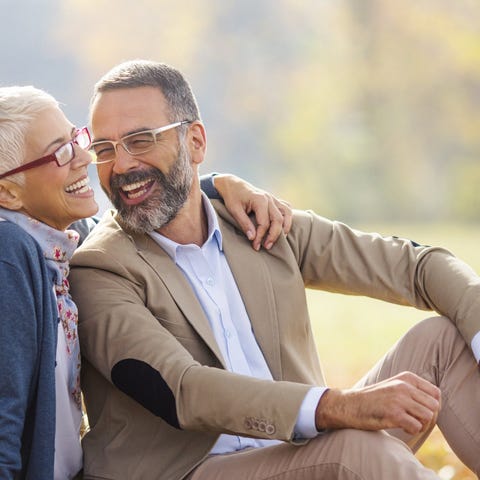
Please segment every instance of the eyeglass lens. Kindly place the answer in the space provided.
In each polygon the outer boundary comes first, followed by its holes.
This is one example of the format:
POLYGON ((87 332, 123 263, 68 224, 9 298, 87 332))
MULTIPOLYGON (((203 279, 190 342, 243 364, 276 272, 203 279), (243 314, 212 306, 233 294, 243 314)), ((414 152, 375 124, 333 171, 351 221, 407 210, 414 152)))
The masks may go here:
POLYGON ((81 148, 86 149, 90 146, 91 141, 90 136, 86 127, 80 130, 79 130, 75 137, 73 141, 78 144, 81 148))
MULTIPOLYGON (((128 153, 135 155, 148 152, 149 150, 153 148, 156 142, 155 133, 148 131, 129 135, 121 139, 118 143, 122 145, 128 153)), ((109 141, 103 141, 93 145, 93 151, 99 161, 113 160, 116 154, 115 144, 109 141)))
POLYGON ((58 165, 61 166, 65 165, 71 161, 74 157, 74 150, 72 142, 69 142, 58 149, 55 153, 56 160, 58 165))
POLYGON ((140 132, 140 133, 127 136, 123 140, 123 144, 129 153, 136 154, 143 153, 147 151, 155 145, 155 137, 153 132, 140 132))
POLYGON ((88 132, 85 127, 77 132, 75 136, 72 141, 62 146, 55 152, 55 156, 57 160, 58 165, 63 166, 72 161, 75 156, 74 148, 73 143, 75 143, 81 147, 81 148, 86 149, 90 146, 90 137, 88 132))

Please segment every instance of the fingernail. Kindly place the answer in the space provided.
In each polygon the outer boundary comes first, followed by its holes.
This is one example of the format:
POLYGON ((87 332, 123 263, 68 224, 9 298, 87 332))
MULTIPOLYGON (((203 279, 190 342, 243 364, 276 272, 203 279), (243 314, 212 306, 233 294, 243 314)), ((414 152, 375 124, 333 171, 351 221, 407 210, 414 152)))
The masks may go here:
POLYGON ((267 242, 265 245, 265 247, 268 251, 273 245, 273 243, 272 242, 267 242))
POLYGON ((253 240, 253 239, 255 235, 253 231, 252 230, 248 230, 247 233, 247 237, 249 240, 253 240))

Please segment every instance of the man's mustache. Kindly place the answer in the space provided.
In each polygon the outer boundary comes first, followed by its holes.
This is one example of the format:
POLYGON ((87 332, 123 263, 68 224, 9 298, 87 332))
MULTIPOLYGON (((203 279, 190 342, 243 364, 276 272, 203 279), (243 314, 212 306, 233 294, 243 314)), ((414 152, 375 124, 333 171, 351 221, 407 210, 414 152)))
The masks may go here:
POLYGON ((110 188, 113 190, 117 190, 126 185, 150 179, 159 180, 165 180, 165 176, 162 172, 157 169, 152 167, 147 170, 140 170, 129 172, 122 174, 117 174, 112 176, 110 180, 110 188))

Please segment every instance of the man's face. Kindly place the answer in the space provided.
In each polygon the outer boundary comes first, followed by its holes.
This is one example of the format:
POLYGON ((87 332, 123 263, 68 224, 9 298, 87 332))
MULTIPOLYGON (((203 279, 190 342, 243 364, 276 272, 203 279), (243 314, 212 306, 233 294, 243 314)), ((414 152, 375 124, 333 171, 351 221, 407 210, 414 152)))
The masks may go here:
MULTIPOLYGON (((178 140, 177 129, 171 129, 158 135, 156 144, 151 151, 138 155, 131 155, 122 146, 118 144, 115 158, 112 162, 98 165, 98 173, 102 187, 117 209, 122 220, 129 228, 142 233, 159 229, 175 217, 186 201, 191 188, 194 172, 191 164, 189 151, 185 143, 178 140)), ((167 114, 168 108, 161 90, 152 87, 137 87, 139 88, 112 90, 102 93, 97 96, 92 107, 92 119, 93 141, 108 140, 118 141, 122 137, 140 131, 154 129, 172 123, 167 114)))

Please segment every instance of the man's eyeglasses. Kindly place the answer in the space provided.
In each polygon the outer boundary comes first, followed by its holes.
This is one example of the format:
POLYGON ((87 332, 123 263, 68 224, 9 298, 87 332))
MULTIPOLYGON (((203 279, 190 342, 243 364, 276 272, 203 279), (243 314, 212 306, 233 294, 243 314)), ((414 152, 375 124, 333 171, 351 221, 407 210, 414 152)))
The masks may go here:
POLYGON ((85 150, 88 150, 91 144, 91 138, 87 127, 83 127, 82 129, 77 129, 71 141, 61 146, 53 153, 33 161, 24 164, 18 167, 1 174, 0 175, 0 179, 46 164, 50 162, 55 161, 59 167, 63 166, 71 162, 75 157, 75 150, 73 145, 76 144, 85 150))
POLYGON ((161 127, 155 129, 147 130, 127 135, 121 138, 117 141, 107 140, 96 141, 91 144, 90 150, 94 155, 93 164, 100 164, 112 162, 116 158, 118 144, 120 145, 131 155, 139 155, 151 151, 155 146, 157 142, 159 134, 166 131, 193 122, 190 120, 184 120, 161 127))

